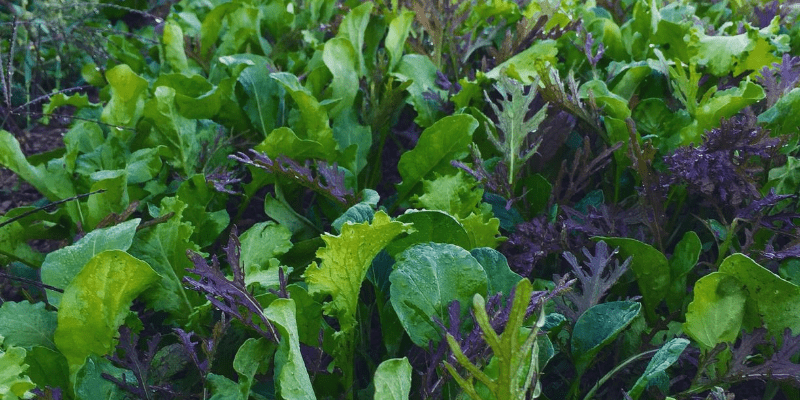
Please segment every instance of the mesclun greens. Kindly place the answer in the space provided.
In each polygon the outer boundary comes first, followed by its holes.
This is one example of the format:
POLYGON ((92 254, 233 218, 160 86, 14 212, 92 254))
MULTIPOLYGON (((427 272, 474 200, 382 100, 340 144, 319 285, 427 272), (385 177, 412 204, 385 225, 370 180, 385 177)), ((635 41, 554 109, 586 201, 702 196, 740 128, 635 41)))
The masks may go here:
MULTIPOLYGON (((58 399, 409 399, 498 399, 713 398, 751 396, 739 383, 754 380, 765 398, 800 396, 800 254, 797 236, 800 144, 797 111, 800 107, 800 9, 786 1, 769 2, 428 0, 368 2, 331 0, 186 0, 110 7, 104 2, 81 2, 92 12, 170 9, 162 22, 105 36, 79 77, 57 73, 56 90, 68 79, 93 90, 53 93, 42 107, 44 125, 59 114, 74 117, 59 150, 26 156, 10 128, 0 131, 0 163, 41 192, 44 207, 22 206, 0 216, 0 262, 5 280, 0 311, 0 397, 58 399), (33 240, 61 240, 61 248, 43 254, 33 240)), ((30 49, 45 50, 53 44, 34 40, 38 24, 0 45, 4 110, 19 110, 17 81, 30 82, 30 49)), ((14 15, 30 19, 43 8, 12 0, 14 15)))

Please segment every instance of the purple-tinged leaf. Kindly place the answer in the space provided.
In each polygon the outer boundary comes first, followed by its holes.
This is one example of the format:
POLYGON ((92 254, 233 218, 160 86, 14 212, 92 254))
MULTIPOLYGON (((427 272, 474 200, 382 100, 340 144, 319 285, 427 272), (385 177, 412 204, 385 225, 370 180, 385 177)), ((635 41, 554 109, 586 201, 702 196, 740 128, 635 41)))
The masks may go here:
POLYGON ((800 387, 800 365, 791 361, 793 357, 800 353, 800 334, 793 336, 791 330, 787 327, 782 336, 780 348, 773 339, 770 344, 766 339, 767 330, 763 328, 757 328, 751 333, 743 332, 740 344, 732 349, 732 357, 730 363, 730 368, 727 378, 731 381, 737 381, 755 379, 765 379, 784 382, 788 383, 796 387, 800 387), (777 349, 769 358, 760 363, 753 362, 756 346, 771 344, 777 349))

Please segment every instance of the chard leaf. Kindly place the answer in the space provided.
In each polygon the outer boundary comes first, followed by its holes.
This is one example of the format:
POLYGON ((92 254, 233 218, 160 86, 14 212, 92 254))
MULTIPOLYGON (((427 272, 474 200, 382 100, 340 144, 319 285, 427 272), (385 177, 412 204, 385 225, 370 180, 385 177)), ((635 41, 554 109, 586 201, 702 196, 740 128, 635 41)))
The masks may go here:
POLYGON ((11 400, 15 400, 29 397, 28 391, 37 387, 27 375, 23 375, 28 367, 25 363, 26 349, 19 347, 3 345, 3 337, 0 335, 0 346, 4 347, 4 350, 0 349, 0 398, 11 400))
POLYGON ((46 310, 43 302, 32 304, 28 301, 18 302, 7 301, 0 306, 0 335, 5 337, 5 345, 25 348, 29 350, 35 346, 41 346, 52 350, 56 349, 53 337, 57 322, 56 312, 46 310))
POLYGON ((159 224, 137 232, 130 253, 134 256, 148 264, 160 276, 155 285, 142 296, 147 304, 155 310, 168 312, 178 318, 184 318, 192 312, 192 308, 200 303, 200 297, 197 293, 185 289, 182 281, 187 269, 192 267, 192 263, 186 256, 187 250, 199 251, 199 248, 189 240, 194 230, 191 224, 182 220, 187 208, 187 204, 173 197, 162 198, 160 213, 165 216, 168 212, 175 213, 169 219, 159 224))
POLYGON ((700 344, 703 349, 708 350, 723 342, 733 342, 737 337, 741 328, 747 296, 739 281, 735 277, 719 272, 715 272, 700 278, 696 283, 693 290, 694 294, 693 301, 687 306, 686 321, 683 325, 684 332, 700 344))
POLYGON ((54 336, 55 345, 65 356, 69 364, 71 377, 75 375, 90 354, 102 356, 111 353, 115 347, 114 341, 119 327, 129 313, 130 303, 146 288, 160 279, 159 275, 146 263, 120 250, 108 250, 94 256, 66 288, 61 301, 58 314, 58 324, 54 336))
POLYGON ((361 285, 374 257, 397 235, 410 230, 410 225, 397 221, 391 221, 386 212, 378 211, 373 218, 372 223, 346 224, 342 226, 342 233, 338 236, 326 234, 321 237, 327 246, 316 251, 317 257, 322 260, 320 266, 314 261, 303 274, 311 295, 326 294, 332 295, 332 300, 322 305, 326 315, 335 316, 341 324, 341 331, 348 331, 356 325, 355 317, 361 285))
POLYGON ((433 320, 433 316, 447 324, 449 320, 448 305, 455 300, 459 302, 461 316, 465 314, 471 305, 473 296, 477 294, 486 295, 488 287, 488 279, 485 270, 471 254, 462 248, 451 244, 433 243, 417 244, 407 249, 398 255, 394 271, 390 275, 390 300, 403 326, 413 342, 418 346, 427 347, 430 340, 437 344, 443 337, 433 320))
POLYGON ((423 131, 414 149, 403 154, 400 159, 398 169, 403 180, 397 187, 399 199, 403 199, 427 176, 435 172, 442 174, 454 170, 449 161, 461 159, 469 154, 469 146, 472 141, 472 135, 478 126, 478 121, 470 115, 462 114, 445 117, 423 131))
POLYGON ((412 368, 407 357, 391 359, 382 362, 375 371, 374 380, 375 391, 374 400, 408 400, 411 388, 412 368))
POLYGON ((602 348, 612 342, 620 332, 628 326, 639 313, 641 307, 641 303, 630 301, 618 301, 598 304, 590 308, 580 316, 574 327, 571 342, 571 349, 575 362, 576 369, 581 373, 588 367, 602 348))
POLYGON ((110 125, 124 127, 134 127, 138 121, 142 116, 145 105, 145 101, 146 91, 149 85, 147 81, 138 75, 127 64, 121 64, 107 71, 105 76, 111 89, 111 98, 103 110, 101 118, 102 122, 110 125))
POLYGON ((262 313, 273 323, 280 333, 281 339, 275 357, 275 380, 277 387, 277 395, 286 399, 316 399, 300 350, 298 332, 297 328, 295 302, 291 299, 280 298, 272 302, 262 313))
POLYGON ((649 383, 661 375, 665 373, 666 369, 675 363, 689 343, 688 340, 681 338, 674 338, 662 346, 653 357, 648 364, 644 372, 637 380, 632 389, 627 393, 634 400, 639 398, 649 383))
MULTIPOLYGON (((53 251, 46 256, 41 269, 41 279, 44 284, 60 288, 66 288, 74 278, 94 256, 106 250, 120 250, 125 251, 130 248, 140 219, 136 218, 111 227, 94 230, 72 245, 53 251)), ((50 303, 58 307, 63 294, 55 291, 47 290, 47 296, 50 303)))

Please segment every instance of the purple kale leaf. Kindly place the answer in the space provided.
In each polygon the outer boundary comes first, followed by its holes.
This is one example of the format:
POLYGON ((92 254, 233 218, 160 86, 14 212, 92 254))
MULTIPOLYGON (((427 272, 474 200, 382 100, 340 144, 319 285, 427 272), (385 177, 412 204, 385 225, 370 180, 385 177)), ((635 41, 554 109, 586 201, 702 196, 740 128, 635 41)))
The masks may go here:
POLYGON ((789 327, 783 332, 780 349, 775 340, 766 341, 767 330, 763 328, 757 328, 751 333, 743 333, 740 343, 732 349, 732 356, 728 373, 726 378, 731 381, 736 381, 756 379, 766 379, 788 383, 796 387, 800 387, 800 364, 794 363, 790 360, 800 352, 800 334, 793 336, 789 327), (754 352, 756 347, 762 345, 772 345, 776 350, 769 358, 759 362, 755 361, 754 352))
POLYGON ((104 372, 103 377, 117 385, 124 390, 136 396, 136 398, 147 399, 151 398, 155 395, 159 398, 167 399, 177 397, 169 386, 158 386, 150 384, 150 371, 151 363, 155 356, 161 339, 161 334, 156 334, 147 340, 147 350, 141 355, 137 349, 137 344, 139 340, 139 336, 131 331, 128 327, 123 325, 119 331, 119 343, 116 348, 118 352, 106 357, 111 361, 123 368, 132 371, 137 381, 137 385, 130 384, 123 379, 118 379, 104 372))
POLYGON ((243 267, 240 260, 240 246, 235 226, 231 232, 228 244, 225 249, 233 274, 233 281, 229 280, 222 272, 217 257, 213 256, 211 265, 198 253, 188 250, 187 254, 194 264, 194 268, 187 271, 200 277, 198 278, 184 276, 184 282, 192 289, 205 294, 207 299, 218 309, 253 329, 264 337, 277 342, 279 338, 276 330, 263 313, 263 308, 256 298, 246 289, 243 267))
POLYGON ((253 158, 241 152, 230 156, 231 159, 266 170, 270 173, 283 176, 332 200, 346 208, 358 203, 356 196, 351 188, 346 187, 344 173, 338 170, 338 164, 329 165, 322 161, 316 161, 317 176, 312 172, 310 159, 303 165, 288 157, 281 155, 273 159, 265 154, 252 150, 253 158))
POLYGON ((768 158, 774 155, 778 149, 781 140, 774 138, 770 138, 767 132, 753 125, 749 118, 722 120, 721 127, 707 132, 704 143, 697 147, 682 147, 664 159, 672 175, 665 181, 666 185, 686 183, 690 192, 699 195, 705 204, 721 207, 731 207, 736 208, 754 198, 760 198, 757 186, 754 184, 757 174, 764 172, 759 163, 753 161, 753 156, 768 158))
POLYGON ((549 221, 547 215, 540 215, 528 221, 517 224, 515 232, 509 235, 509 239, 503 244, 502 251, 507 257, 510 267, 516 272, 523 276, 528 276, 538 262, 553 253, 560 252, 565 248, 562 239, 562 233, 565 233, 558 223, 549 221))
MULTIPOLYGON (((561 299, 555 299, 557 305, 564 315, 575 321, 587 310, 593 306, 598 304, 605 294, 629 268, 631 257, 627 258, 621 266, 615 257, 619 249, 610 250, 605 242, 599 240, 595 247, 595 252, 593 256, 585 246, 582 251, 586 259, 582 267, 575 256, 570 252, 564 252, 563 256, 570 265, 581 286, 580 295, 574 291, 567 292, 563 295, 573 306, 568 305, 561 299)), ((555 280, 561 280, 561 276, 555 276, 555 280)))

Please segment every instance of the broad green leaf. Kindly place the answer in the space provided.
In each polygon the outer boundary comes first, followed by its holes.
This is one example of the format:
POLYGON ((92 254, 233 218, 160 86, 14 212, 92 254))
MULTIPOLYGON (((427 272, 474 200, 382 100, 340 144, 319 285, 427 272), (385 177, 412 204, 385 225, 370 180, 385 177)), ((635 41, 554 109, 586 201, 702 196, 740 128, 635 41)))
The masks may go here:
POLYGON ((582 99, 588 99, 593 96, 598 106, 603 107, 603 112, 611 117, 623 120, 631 116, 631 111, 628 106, 628 100, 616 94, 609 91, 604 81, 600 80, 593 80, 583 84, 580 88, 579 93, 582 99))
POLYGON ((340 149, 344 149, 338 160, 339 165, 348 169, 355 175, 361 172, 367 164, 372 144, 372 131, 369 126, 361 124, 358 120, 356 109, 352 107, 344 110, 334 121, 333 126, 334 138, 338 144, 340 149))
POLYGON ((127 383, 131 385, 139 385, 134 375, 131 371, 115 367, 109 360, 96 355, 90 355, 74 376, 74 390, 76 399, 93 399, 116 400, 124 400, 129 398, 129 393, 116 384, 103 377, 103 374, 107 374, 119 380, 127 383))
POLYGON ((269 74, 271 77, 279 82, 286 90, 290 95, 296 104, 299 114, 299 118, 294 122, 290 120, 290 124, 292 129, 300 139, 313 141, 319 143, 326 152, 325 160, 332 160, 337 146, 333 136, 333 132, 329 125, 329 118, 326 110, 308 89, 304 88, 300 83, 297 77, 289 73, 281 72, 269 74))
MULTIPOLYGON (((44 284, 63 289, 69 285, 73 279, 95 255, 106 250, 128 250, 132 243, 140 219, 136 218, 111 227, 94 230, 72 245, 53 251, 47 255, 41 268, 41 277, 44 284)), ((47 290, 48 302, 59 308, 62 293, 47 290)))
POLYGON ((403 180, 397 187, 401 199, 411 192, 424 178, 435 172, 442 174, 454 170, 449 161, 461 159, 469 153, 469 146, 472 141, 472 135, 478 126, 477 120, 470 115, 463 114, 449 116, 441 119, 423 131, 414 149, 404 153, 401 157, 397 167, 403 180))
POLYGON ((167 64, 171 67, 172 72, 184 72, 188 70, 188 63, 184 48, 184 35, 182 30, 178 23, 169 18, 164 24, 163 29, 162 41, 167 64))
POLYGON ((276 128, 278 115, 280 106, 279 92, 279 85, 275 80, 270 78, 267 66, 268 60, 265 59, 258 63, 245 68, 239 75, 238 81, 242 86, 245 92, 249 97, 244 106, 244 109, 254 126, 260 129, 263 135, 267 135, 271 131, 276 128))
POLYGON ((800 159, 787 155, 786 162, 783 166, 771 168, 768 174, 769 180, 768 185, 765 185, 765 190, 775 188, 777 194, 794 194, 797 188, 800 187, 800 159))
POLYGON ((187 204, 173 197, 168 197, 161 200, 161 215, 175 213, 169 219, 159 224, 137 232, 130 253, 135 257, 145 262, 160 276, 156 284, 143 294, 143 298, 149 306, 158 311, 166 311, 178 318, 186 318, 192 311, 193 307, 200 303, 201 296, 196 292, 184 288, 182 280, 186 273, 193 265, 186 255, 187 250, 199 251, 198 247, 189 240, 194 229, 191 225, 183 220, 184 213, 187 209, 187 204))
POLYGON ((628 394, 633 399, 638 399, 651 381, 656 377, 664 373, 671 365, 675 363, 689 343, 688 340, 681 338, 674 338, 662 346, 653 357, 648 364, 644 372, 638 379, 628 394))
POLYGON ((107 250, 93 257, 65 289, 59 308, 58 317, 58 325, 55 331, 54 340, 57 348, 64 354, 68 361, 71 375, 75 374, 90 354, 103 356, 114 350, 117 331, 127 315, 132 301, 146 288, 159 280, 158 274, 146 263, 120 250, 107 250))
POLYGON ((748 80, 744 80, 736 87, 716 92, 708 99, 702 102, 697 109, 695 115, 696 121, 684 128, 680 132, 681 144, 686 145, 693 143, 701 143, 704 131, 718 127, 721 119, 733 116, 744 108, 757 102, 765 98, 765 93, 762 87, 748 80))
POLYGON ((143 78, 138 75, 127 64, 120 64, 106 72, 106 78, 111 89, 111 98, 103 110, 101 120, 105 123, 115 126, 126 127, 134 127, 142 115, 144 109, 146 92, 149 83, 143 78))
POLYGON ((430 341, 437 342, 441 339, 441 333, 432 319, 434 315, 447 324, 449 320, 448 306, 454 299, 459 301, 462 315, 470 308, 474 294, 486 295, 488 287, 488 279, 485 270, 472 255, 462 248, 451 244, 431 243, 414 245, 398 255, 395 269, 390 276, 390 297, 392 305, 410 338, 417 346, 426 347, 430 341))
POLYGON ((238 386, 242 399, 249 399, 251 388, 255 382, 254 377, 260 370, 265 370, 269 363, 268 357, 275 351, 275 345, 264 338, 249 338, 240 346, 233 361, 233 368, 238 374, 238 386))
POLYGON ((28 368, 28 365, 24 363, 26 355, 26 351, 24 348, 4 345, 2 336, 0 336, 0 398, 4 400, 15 400, 25 398, 30 398, 29 390, 34 389, 36 386, 27 375, 23 375, 28 368), (5 346, 5 350, 1 349, 5 346))
POLYGON ((392 20, 391 19, 385 41, 385 46, 386 50, 389 55, 389 65, 386 71, 393 72, 403 55, 403 51, 414 17, 414 13, 409 10, 404 10, 392 20))
MULTIPOLYGON (((26 232, 30 227, 21 225, 21 221, 11 222, 0 227, 0 264, 4 264, 16 259, 28 265, 36 268, 40 267, 46 256, 32 249, 27 242, 34 237, 27 237, 26 232)), ((15 210, 22 210, 18 208, 10 211, 0 217, 0 223, 7 222, 12 216, 8 214, 15 210)))
POLYGON ((632 257, 630 268, 636 276, 638 285, 643 297, 645 308, 645 315, 650 322, 655 320, 655 309, 664 298, 669 290, 671 276, 669 263, 664 255, 652 246, 634 239, 628 238, 594 237, 596 241, 603 240, 611 247, 619 247, 620 260, 632 257))
POLYGON ((693 291, 694 295, 693 300, 688 306, 686 316, 686 321, 683 325, 683 331, 700 344, 703 349, 708 350, 723 342, 733 342, 738 336, 741 329, 747 295, 742 288, 742 283, 734 277, 725 273, 715 272, 701 278, 695 283, 693 291))
POLYGON ((745 310, 744 321, 747 329, 764 326, 774 337, 780 337, 786 328, 790 328, 795 335, 800 334, 800 315, 797 311, 800 307, 800 287, 787 281, 760 265, 750 258, 743 254, 738 253, 727 257, 720 265, 719 272, 736 278, 742 284, 742 289, 748 297, 747 301, 748 305, 745 310))
POLYGON ((183 212, 182 217, 185 222, 191 223, 194 228, 190 240, 202 248, 211 245, 228 226, 230 218, 224 206, 226 195, 213 190, 203 174, 195 174, 181 183, 177 193, 178 200, 186 204, 186 208, 183 212))
POLYGON ((285 399, 316 399, 314 391, 300 351, 299 340, 297 328, 295 304, 293 300, 280 298, 275 300, 264 310, 264 314, 276 327, 280 333, 281 338, 275 358, 275 380, 278 394, 285 399))
POLYGON ((463 226, 452 216, 443 211, 433 210, 407 210, 404 214, 397 217, 396 220, 401 222, 413 224, 414 231, 391 242, 386 248, 388 254, 394 257, 399 253, 408 248, 416 244, 432 242, 439 243, 447 243, 456 245, 462 248, 469 248, 470 244, 469 237, 463 226))
POLYGON ((43 116, 40 121, 45 124, 49 124, 49 117, 55 109, 64 106, 72 106, 79 110, 85 107, 94 106, 99 106, 90 102, 87 94, 77 93, 70 95, 69 96, 61 92, 51 95, 48 102, 43 106, 42 111, 43 116))
POLYGON ((431 104, 424 94, 431 91, 440 95, 447 95, 435 83, 437 76, 437 68, 428 56, 418 54, 406 54, 401 59, 392 75, 396 77, 403 82, 412 81, 411 85, 407 89, 410 96, 407 101, 413 106, 418 115, 413 121, 422 127, 429 127, 434 124, 439 116, 440 112, 435 104, 431 104))
POLYGON ((322 56, 323 61, 333 76, 330 84, 331 94, 332 98, 340 100, 329 113, 331 118, 335 118, 344 111, 352 107, 357 93, 359 89, 359 80, 358 65, 360 52, 357 52, 349 40, 343 37, 336 37, 325 43, 322 56))
POLYGON ((198 74, 187 75, 179 73, 174 73, 170 74, 161 74, 153 85, 154 87, 165 86, 169 87, 175 90, 175 100, 179 113, 186 118, 195 119, 210 119, 215 117, 219 113, 221 105, 221 92, 219 88, 210 83, 208 79, 198 74))
POLYGON ((291 128, 285 127, 280 127, 270 132, 264 140, 259 145, 255 147, 255 150, 263 152, 273 159, 281 154, 296 160, 300 160, 326 158, 331 152, 318 142, 299 138, 291 128))
POLYGON ((549 39, 538 41, 532 46, 502 63, 487 73, 486 77, 492 79, 498 79, 502 73, 527 85, 532 84, 539 76, 539 71, 543 70, 549 65, 556 65, 557 61, 556 56, 558 52, 556 41, 549 39))
POLYGON ((369 21, 371 12, 374 5, 372 2, 363 2, 362 4, 350 10, 346 16, 342 19, 337 36, 345 38, 351 43, 357 57, 357 68, 358 76, 364 76, 366 69, 362 50, 364 45, 365 38, 365 34, 369 21))
POLYGON ((0 306, 0 335, 5 337, 5 345, 25 348, 29 350, 35 346, 40 346, 55 350, 56 348, 53 337, 57 322, 56 312, 46 310, 43 302, 32 304, 28 301, 18 302, 7 301, 0 306))
POLYGON ((10 132, 0 129, 0 165, 4 166, 18 175, 24 180, 30 184, 51 201, 54 201, 70 197, 75 195, 75 190, 71 182, 67 177, 66 173, 58 174, 58 171, 50 171, 45 166, 39 165, 35 166, 30 164, 21 150, 19 143, 16 139, 10 132))
POLYGON ((349 222, 350 223, 357 224, 365 222, 371 222, 375 213, 373 206, 364 202, 359 203, 354 205, 347 210, 333 222, 332 221, 331 225, 337 233, 341 233, 341 229, 344 224, 349 222))
POLYGON ((488 296, 490 297, 497 293, 502 293, 507 297, 513 288, 523 277, 512 271, 509 266, 506 257, 501 253, 491 248, 483 247, 470 250, 470 254, 475 258, 484 269, 488 278, 488 296))
POLYGON ((206 378, 211 387, 211 396, 208 400, 247 400, 248 396, 242 396, 240 389, 240 385, 225 376, 211 373, 206 378))
POLYGON ((175 89, 167 86, 160 86, 155 89, 154 96, 144 105, 144 116, 152 123, 152 128, 150 140, 165 145, 170 149, 172 157, 172 165, 182 171, 184 175, 190 175, 198 161, 201 148, 197 127, 197 121, 186 118, 179 112, 175 101, 176 95, 175 89))
POLYGON ((408 400, 411 388, 412 368, 407 358, 401 358, 389 359, 381 363, 375 371, 374 380, 375 391, 374 400, 408 400))
POLYGON ((90 195, 87 200, 84 215, 86 216, 85 223, 87 229, 94 229, 98 223, 112 213, 120 214, 128 207, 129 203, 127 173, 123 170, 104 170, 93 173, 90 177, 93 182, 90 188, 91 192, 102 191, 104 192, 90 195))
POLYGON ((321 237, 327 246, 318 250, 316 254, 321 261, 321 266, 314 262, 307 269, 304 276, 311 295, 329 294, 333 299, 322 306, 326 315, 336 316, 340 323, 342 331, 348 331, 356 325, 355 317, 361 285, 374 257, 396 236, 410 229, 410 225, 397 221, 391 221, 389 216, 381 211, 374 216, 371 224, 346 224, 342 226, 342 233, 338 236, 326 234, 321 237))
POLYGON ((40 388, 48 386, 56 388, 70 388, 69 369, 67 361, 63 354, 56 350, 40 346, 35 346, 28 351, 25 358, 25 362, 29 367, 26 372, 33 382, 40 388))
POLYGON ((697 234, 692 231, 687 231, 677 245, 669 261, 670 275, 671 279, 669 293, 665 300, 671 311, 677 311, 681 306, 686 296, 686 275, 694 268, 698 261, 702 250, 702 244, 697 234))
POLYGON ((800 126, 800 114, 794 110, 800 109, 800 88, 794 88, 788 93, 780 97, 776 103, 758 116, 758 122, 766 125, 772 129, 773 134, 792 134, 797 135, 798 131, 797 127, 800 126))
POLYGON ((573 329, 571 341, 571 351, 575 361, 576 369, 580 372, 585 371, 599 351, 614 340, 620 332, 628 326, 639 313, 641 307, 641 303, 630 301, 618 301, 598 304, 590 308, 580 316, 573 329))

